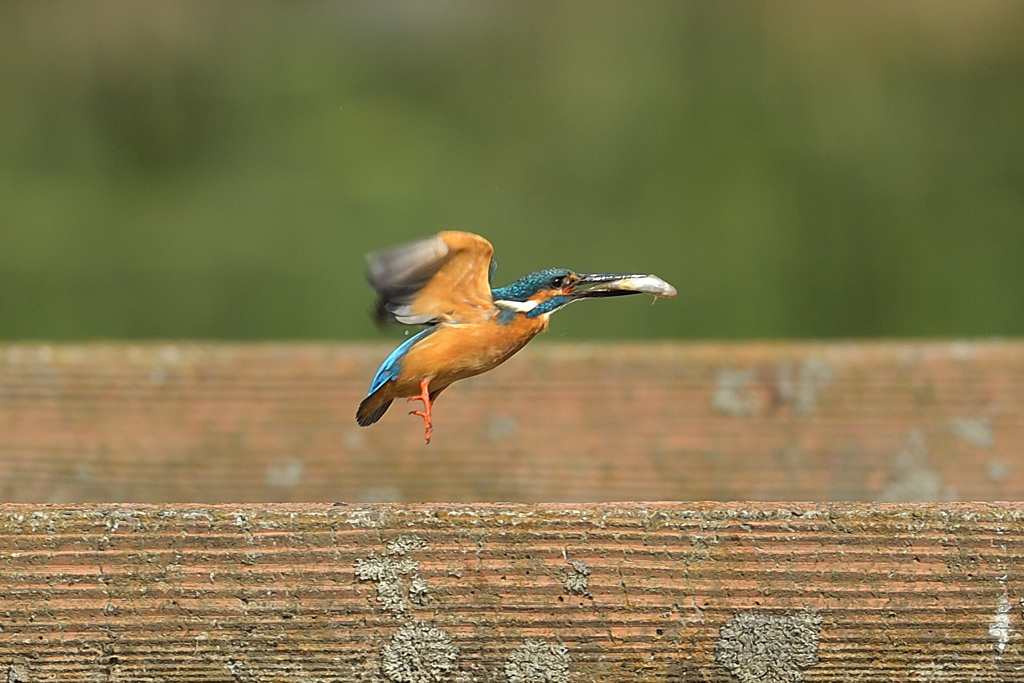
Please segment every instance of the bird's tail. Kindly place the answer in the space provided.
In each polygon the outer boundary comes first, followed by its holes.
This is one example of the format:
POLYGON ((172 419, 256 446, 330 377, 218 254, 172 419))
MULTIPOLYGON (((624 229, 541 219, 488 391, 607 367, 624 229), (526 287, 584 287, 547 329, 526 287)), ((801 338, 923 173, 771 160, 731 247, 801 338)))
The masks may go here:
POLYGON ((359 405, 356 415, 356 419, 359 425, 365 427, 377 422, 385 413, 388 410, 394 398, 385 394, 389 393, 379 389, 365 398, 359 405))

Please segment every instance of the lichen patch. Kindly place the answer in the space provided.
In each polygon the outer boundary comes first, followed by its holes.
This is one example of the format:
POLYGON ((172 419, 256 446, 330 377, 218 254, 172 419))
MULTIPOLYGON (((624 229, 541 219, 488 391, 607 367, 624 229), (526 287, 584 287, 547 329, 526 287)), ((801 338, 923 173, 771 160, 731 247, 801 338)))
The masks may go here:
POLYGON ((415 621, 400 627, 381 651, 381 672, 391 683, 439 683, 455 670, 459 656, 459 648, 452 644, 451 635, 427 621, 415 621))
POLYGON ((719 372, 716 383, 716 387, 711 399, 712 407, 717 411, 735 417, 749 416, 754 413, 758 406, 758 400, 751 387, 756 374, 751 370, 738 370, 731 368, 725 368, 719 372))
POLYGON ((508 683, 568 683, 570 679, 570 659, 567 646, 559 644, 549 644, 543 640, 527 639, 522 645, 511 652, 505 660, 505 675, 508 683))
POLYGON ((794 615, 778 615, 752 611, 740 612, 721 627, 720 636, 715 649, 715 660, 742 683, 801 683, 804 679, 803 670, 816 665, 821 617, 817 610, 806 609, 794 615))
POLYGON ((410 600, 419 605, 426 605, 428 592, 427 581, 418 575, 419 562, 406 554, 411 550, 422 549, 427 545, 416 536, 402 536, 388 544, 384 553, 371 552, 367 557, 356 560, 354 569, 356 577, 361 581, 369 581, 374 583, 377 590, 377 601, 386 609, 396 616, 408 613, 410 600))
POLYGON ((585 562, 579 560, 575 560, 570 563, 570 570, 568 575, 563 584, 565 590, 569 593, 584 596, 588 595, 590 568, 585 562))

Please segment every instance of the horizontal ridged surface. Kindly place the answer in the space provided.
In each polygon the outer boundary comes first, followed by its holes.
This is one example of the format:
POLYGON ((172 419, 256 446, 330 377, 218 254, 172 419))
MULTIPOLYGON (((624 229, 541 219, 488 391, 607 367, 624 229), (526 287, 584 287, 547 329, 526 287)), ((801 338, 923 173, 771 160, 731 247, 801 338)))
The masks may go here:
POLYGON ((436 402, 434 441, 424 447, 422 421, 404 414, 413 406, 400 402, 376 425, 362 429, 354 423, 354 411, 390 346, 181 344, 52 346, 0 346, 0 499, 14 502, 435 501, 534 501, 739 499, 752 500, 992 500, 1024 498, 1024 342, 925 342, 921 343, 568 345, 534 343, 495 371, 455 384, 436 402))
POLYGON ((1023 681, 1020 632, 1024 558, 1024 504, 758 504, 661 503, 577 505, 169 505, 0 506, 0 675, 11 681, 512 681, 921 681, 1023 681))

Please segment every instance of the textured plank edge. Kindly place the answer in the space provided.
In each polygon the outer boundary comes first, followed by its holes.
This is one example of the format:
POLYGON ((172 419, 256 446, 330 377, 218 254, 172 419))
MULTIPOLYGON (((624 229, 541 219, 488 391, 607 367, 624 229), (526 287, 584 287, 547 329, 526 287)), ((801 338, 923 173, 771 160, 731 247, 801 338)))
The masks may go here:
POLYGON ((436 681, 658 681, 1021 680, 1020 646, 1024 504, 889 504, 614 503, 578 505, 0 505, 0 666, 8 681, 124 680, 145 681, 377 681, 420 683, 436 681))

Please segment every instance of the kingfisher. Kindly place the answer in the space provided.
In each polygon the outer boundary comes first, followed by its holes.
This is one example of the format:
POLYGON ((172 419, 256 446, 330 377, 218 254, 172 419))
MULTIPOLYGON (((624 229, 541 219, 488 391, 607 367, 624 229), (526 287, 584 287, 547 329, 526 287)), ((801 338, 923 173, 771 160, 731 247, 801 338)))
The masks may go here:
POLYGON ((552 313, 578 300, 645 293, 660 297, 675 297, 675 288, 651 274, 581 274, 565 268, 551 268, 530 273, 505 286, 493 288, 491 282, 496 265, 491 244, 481 236, 467 232, 445 231, 434 236, 366 255, 367 278, 378 296, 375 314, 378 323, 390 322, 427 326, 400 344, 384 361, 373 378, 368 394, 359 405, 355 418, 361 427, 378 422, 396 398, 422 402, 423 409, 409 412, 424 419, 425 441, 429 444, 432 434, 432 407, 439 394, 456 381, 484 373, 505 362, 547 327, 552 313))

